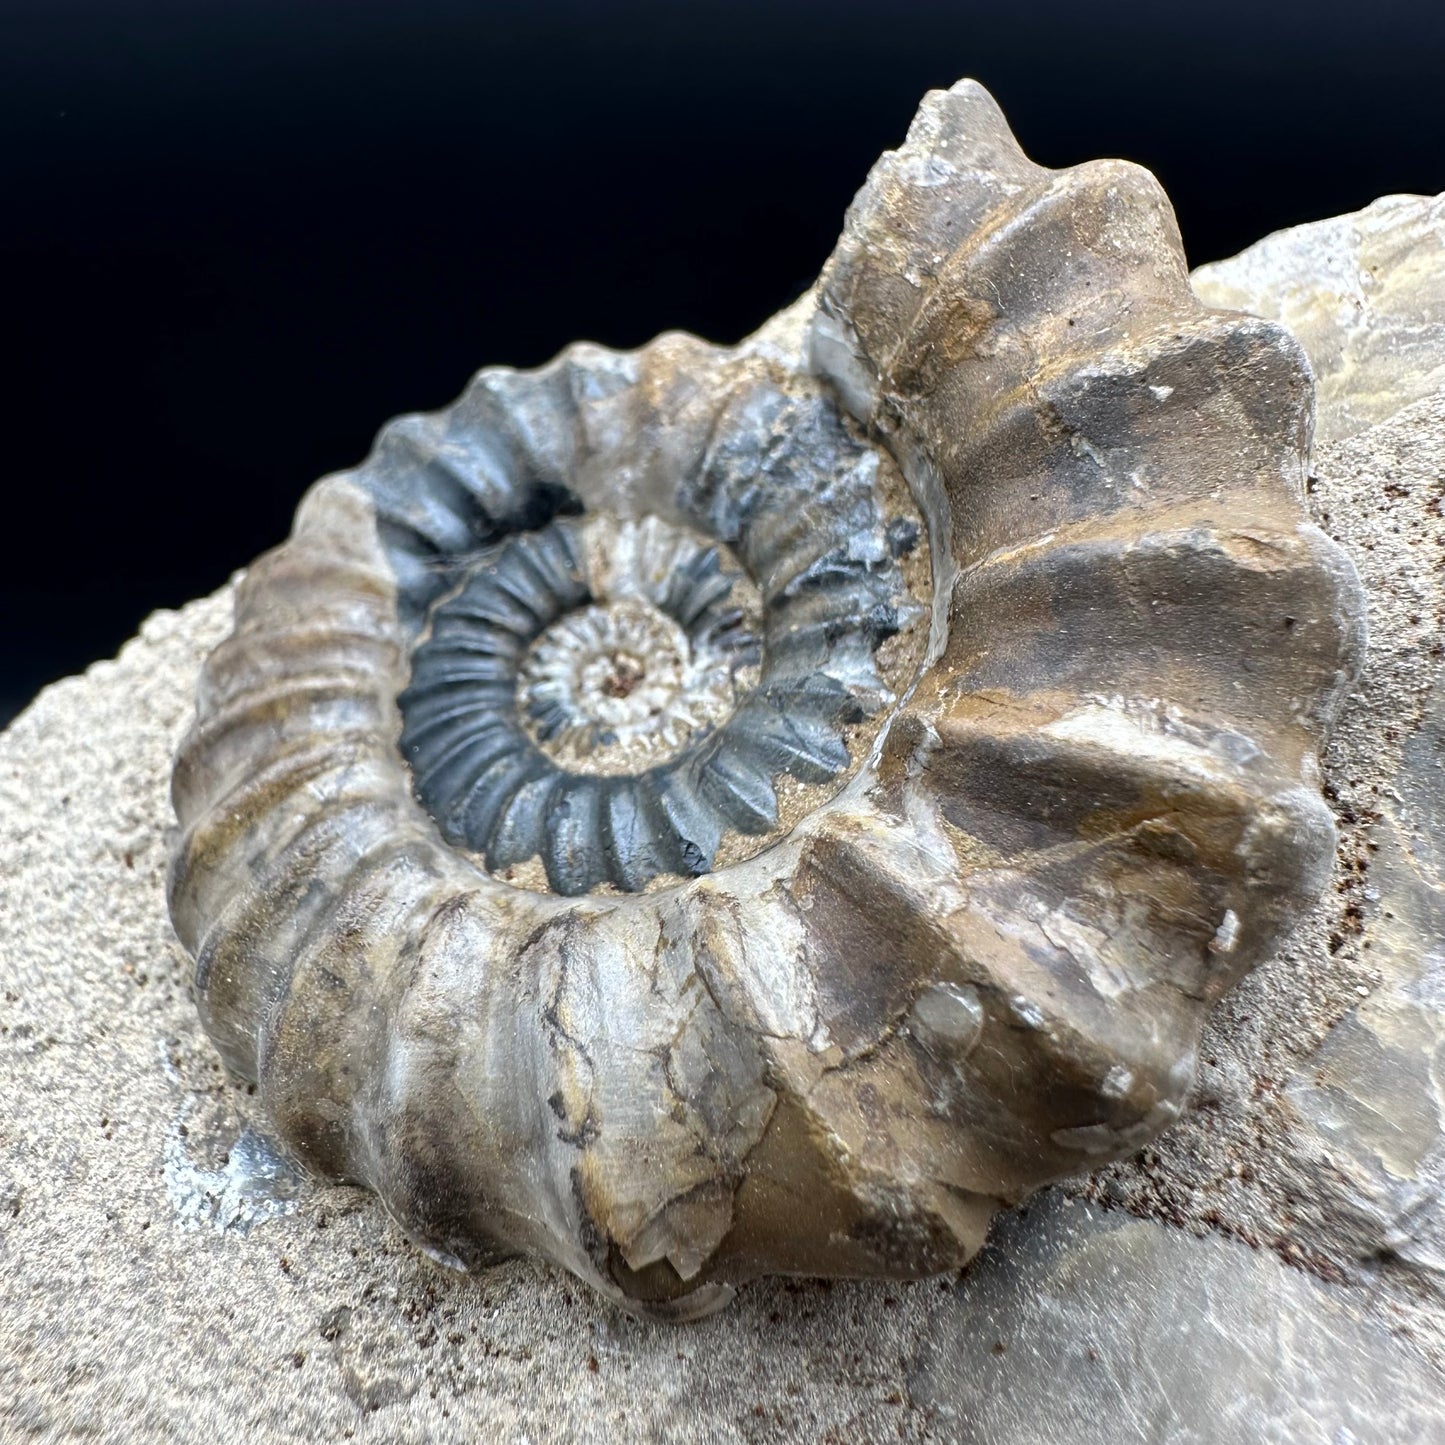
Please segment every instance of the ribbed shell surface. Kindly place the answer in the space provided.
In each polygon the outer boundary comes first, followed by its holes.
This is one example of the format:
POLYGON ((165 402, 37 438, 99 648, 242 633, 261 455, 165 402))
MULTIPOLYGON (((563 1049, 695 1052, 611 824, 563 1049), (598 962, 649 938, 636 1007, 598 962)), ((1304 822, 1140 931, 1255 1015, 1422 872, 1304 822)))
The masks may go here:
POLYGON ((1145 171, 1114 161, 1049 172, 1024 158, 989 96, 970 82, 927 97, 904 145, 874 167, 816 288, 795 310, 735 349, 670 334, 627 356, 578 345, 538 373, 484 372, 448 411, 392 424, 365 465, 312 488, 289 541, 254 564, 238 588, 235 632, 208 661, 173 786, 181 826, 170 896, 206 1026, 228 1065, 253 1080, 281 1138, 312 1169, 365 1183, 432 1256, 466 1268, 519 1249, 553 1259, 631 1309, 680 1317, 717 1307, 737 1282, 764 1272, 914 1276, 955 1266, 979 1248, 994 1210, 1050 1180, 1133 1151, 1179 1116, 1208 1006, 1271 948, 1322 883, 1334 837, 1318 788, 1317 753, 1358 665, 1363 636, 1360 590, 1348 562, 1303 516, 1313 386, 1300 349, 1280 327, 1196 303, 1167 200, 1145 171), (518 692, 592 634, 527 663, 545 630, 598 600, 582 537, 591 517, 683 535, 675 589, 642 595, 694 649, 715 644, 732 711, 641 770, 580 772, 548 762, 549 726, 572 728, 573 683, 518 692), (529 856, 542 872, 506 879, 529 856))

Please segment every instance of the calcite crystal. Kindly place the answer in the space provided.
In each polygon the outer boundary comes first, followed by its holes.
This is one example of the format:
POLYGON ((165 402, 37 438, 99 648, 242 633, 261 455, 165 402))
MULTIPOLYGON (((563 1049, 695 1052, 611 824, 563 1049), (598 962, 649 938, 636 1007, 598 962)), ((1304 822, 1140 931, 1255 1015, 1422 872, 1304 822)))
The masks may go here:
POLYGON ((1313 388, 1300 347, 1280 325, 1198 304, 1166 198, 1145 171, 1114 161, 1049 172, 1024 158, 987 93, 970 82, 927 97, 905 143, 871 173, 816 288, 735 349, 669 335, 630 355, 579 345, 539 372, 483 371, 449 410, 392 424, 366 463, 314 487, 286 544, 254 565, 238 591, 235 630, 205 666, 194 727, 177 757, 171 905, 208 1030, 230 1068, 253 1080, 281 1138, 312 1170, 365 1183, 428 1253, 468 1269, 518 1250, 555 1260, 630 1309, 677 1317, 717 1308, 737 1281, 768 1272, 916 1277, 969 1259, 997 1209, 1051 1180, 1130 1153, 1180 1116, 1209 1006, 1275 945, 1323 883, 1335 837, 1319 788, 1318 752, 1360 663, 1363 607, 1352 565, 1302 511, 1313 388))

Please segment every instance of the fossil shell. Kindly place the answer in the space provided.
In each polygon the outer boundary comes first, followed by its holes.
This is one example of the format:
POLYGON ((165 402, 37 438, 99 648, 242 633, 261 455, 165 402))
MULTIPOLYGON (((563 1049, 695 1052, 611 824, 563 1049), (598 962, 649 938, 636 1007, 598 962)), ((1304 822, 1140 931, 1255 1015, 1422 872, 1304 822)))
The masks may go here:
POLYGON ((1281 327, 1196 303, 1167 201, 1146 172, 1114 161, 1049 172, 1024 158, 987 93, 970 82, 927 97, 903 147, 874 167, 815 291, 749 341, 729 350, 671 334, 630 355, 579 344, 536 373, 484 370, 451 409, 391 424, 364 465, 313 487, 287 543, 252 566, 238 590, 235 633, 209 659, 173 783, 180 822, 170 899, 207 1029, 230 1067, 253 1080, 282 1139, 313 1170, 367 1183, 422 1249, 464 1268, 522 1250, 557 1261, 629 1308, 680 1317, 719 1306, 737 1281, 765 1272, 914 1276, 958 1265, 979 1247, 993 1212, 1049 1180, 1135 1150, 1180 1113, 1207 1007, 1273 945, 1323 879, 1334 833, 1317 788, 1317 752, 1360 658, 1363 606, 1350 564, 1303 516, 1300 499, 1313 402, 1307 364, 1281 327))

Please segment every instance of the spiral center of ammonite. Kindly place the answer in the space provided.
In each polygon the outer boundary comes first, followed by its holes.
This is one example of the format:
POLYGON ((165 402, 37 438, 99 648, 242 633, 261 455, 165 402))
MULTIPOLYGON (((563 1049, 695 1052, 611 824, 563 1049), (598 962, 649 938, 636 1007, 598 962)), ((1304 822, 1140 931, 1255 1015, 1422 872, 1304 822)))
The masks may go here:
POLYGON ((854 730, 886 708, 922 653, 924 612, 899 563, 918 546, 919 529, 898 482, 890 497, 880 490, 877 459, 827 431, 823 473, 806 452, 740 458, 724 445, 672 497, 668 514, 615 515, 603 510, 541 516, 557 495, 541 493, 536 509, 485 547, 455 555, 408 553, 407 576, 432 591, 412 649, 410 682, 400 696, 402 749, 418 797, 447 839, 480 856, 488 872, 514 885, 574 895, 605 886, 637 893, 664 876, 690 877, 751 855, 835 787, 854 761, 848 745, 854 730), (890 642, 904 630, 912 637, 900 650, 890 642))
POLYGON ((731 713, 736 699, 738 658, 734 649, 710 644, 706 635, 694 642, 680 624, 645 597, 625 596, 572 611, 543 631, 531 647, 520 668, 518 692, 521 713, 530 723, 535 743, 549 758, 574 771, 608 774, 640 771, 672 758, 702 732, 716 727, 731 713))
POLYGON ((626 653, 613 654, 605 675, 599 685, 606 696, 619 699, 628 697, 638 684, 646 679, 646 667, 643 660, 626 653))

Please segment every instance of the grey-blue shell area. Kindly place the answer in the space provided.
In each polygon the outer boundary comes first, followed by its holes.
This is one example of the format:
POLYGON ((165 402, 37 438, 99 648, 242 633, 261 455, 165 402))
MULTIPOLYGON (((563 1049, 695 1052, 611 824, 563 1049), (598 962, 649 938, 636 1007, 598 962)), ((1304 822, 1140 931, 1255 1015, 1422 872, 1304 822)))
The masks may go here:
POLYGON ((397 580, 397 613, 412 643, 411 676, 401 698, 402 748, 418 796, 449 842, 478 853, 494 871, 540 856, 552 891, 574 896, 604 884, 636 892, 661 875, 694 876, 711 870, 724 834, 766 835, 780 826, 775 781, 782 773, 816 785, 842 774, 850 762, 843 734, 889 696, 874 664, 877 647, 920 613, 897 562, 919 535, 916 517, 887 508, 879 483, 880 457, 821 385, 726 359, 727 354, 678 338, 697 373, 679 418, 647 407, 635 358, 580 346, 540 371, 488 370, 447 410, 393 421, 353 478, 374 500, 380 541, 397 580), (635 773, 605 777, 562 767, 533 740, 548 720, 524 717, 518 698, 518 672, 528 648, 550 624, 591 602, 576 521, 596 509, 625 517, 660 515, 725 548, 756 585, 763 607, 761 638, 746 632, 730 596, 734 577, 717 548, 705 549, 675 577, 661 604, 693 641, 731 647, 738 666, 761 661, 761 674, 719 726, 702 729, 677 756, 635 773), (646 475, 650 452, 665 453, 666 463, 640 487, 627 479, 646 475), (711 418, 697 416, 697 397, 713 396, 711 418))

